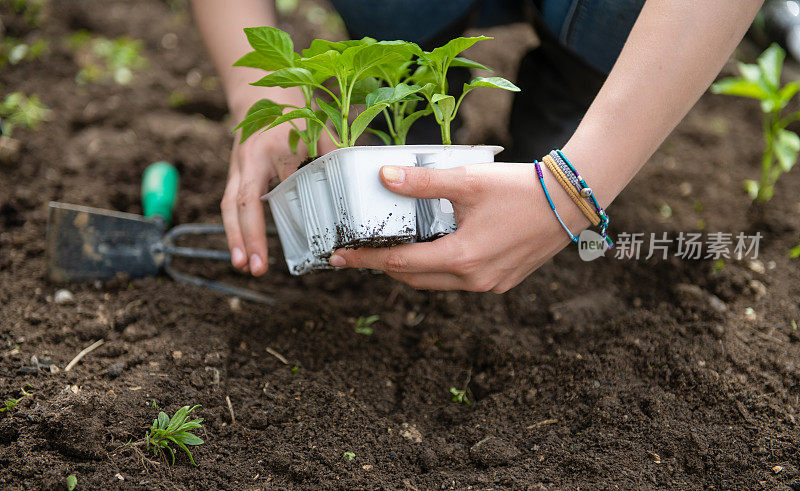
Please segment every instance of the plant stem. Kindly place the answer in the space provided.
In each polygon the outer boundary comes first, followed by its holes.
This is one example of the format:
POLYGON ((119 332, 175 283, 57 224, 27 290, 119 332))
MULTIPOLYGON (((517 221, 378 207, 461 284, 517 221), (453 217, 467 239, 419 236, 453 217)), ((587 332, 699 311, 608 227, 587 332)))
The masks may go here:
POLYGON ((762 156, 761 175, 756 201, 763 203, 769 201, 773 194, 770 176, 772 167, 774 163, 774 140, 779 129, 777 118, 774 111, 764 116, 763 129, 765 140, 765 148, 762 156))

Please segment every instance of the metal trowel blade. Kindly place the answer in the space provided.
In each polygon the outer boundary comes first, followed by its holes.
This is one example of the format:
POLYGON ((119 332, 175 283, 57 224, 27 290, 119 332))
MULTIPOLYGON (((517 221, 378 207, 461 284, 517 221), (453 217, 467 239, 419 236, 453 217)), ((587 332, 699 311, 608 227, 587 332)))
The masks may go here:
POLYGON ((163 223, 138 215, 63 203, 51 202, 49 208, 46 243, 47 275, 50 280, 58 282, 110 279, 120 273, 125 273, 134 278, 156 274, 163 259, 159 257, 160 243, 164 233, 163 223))

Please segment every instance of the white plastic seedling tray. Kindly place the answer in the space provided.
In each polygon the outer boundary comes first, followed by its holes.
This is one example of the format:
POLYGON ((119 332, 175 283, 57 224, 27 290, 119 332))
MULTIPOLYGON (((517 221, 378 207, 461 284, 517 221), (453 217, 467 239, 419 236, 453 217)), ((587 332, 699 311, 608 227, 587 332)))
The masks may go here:
POLYGON ((261 199, 268 201, 277 227, 287 264, 291 273, 297 275, 320 269, 329 269, 328 257, 338 248, 366 246, 377 247, 433 238, 456 231, 456 224, 452 205, 445 199, 423 200, 401 196, 386 189, 378 177, 381 166, 420 166, 442 169, 477 163, 494 162, 494 156, 503 149, 498 146, 431 145, 408 145, 404 146, 364 146, 338 149, 318 158, 294 173, 261 199))

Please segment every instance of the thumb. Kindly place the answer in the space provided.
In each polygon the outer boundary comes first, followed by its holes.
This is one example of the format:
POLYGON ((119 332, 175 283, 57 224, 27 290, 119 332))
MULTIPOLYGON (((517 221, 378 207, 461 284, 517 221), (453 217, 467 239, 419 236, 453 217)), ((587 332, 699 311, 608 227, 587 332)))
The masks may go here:
POLYGON ((475 177, 469 173, 467 167, 457 167, 449 169, 433 169, 422 167, 407 167, 385 166, 380 169, 380 177, 385 187, 398 194, 411 197, 427 199, 443 198, 459 204, 468 204, 476 192, 475 177))

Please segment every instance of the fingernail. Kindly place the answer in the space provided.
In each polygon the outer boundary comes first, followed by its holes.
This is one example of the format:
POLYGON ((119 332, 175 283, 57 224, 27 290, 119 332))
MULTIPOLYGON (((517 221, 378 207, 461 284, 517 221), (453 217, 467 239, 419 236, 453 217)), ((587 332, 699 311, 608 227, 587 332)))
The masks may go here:
POLYGON ((342 256, 334 254, 329 258, 329 262, 332 266, 337 267, 343 267, 347 264, 345 260, 342 256))
POLYGON ((250 267, 252 272, 255 273, 259 272, 261 270, 263 263, 261 259, 258 255, 254 254, 250 257, 250 267))
POLYGON ((386 166, 381 169, 383 178, 388 182, 396 184, 400 184, 404 182, 405 174, 404 170, 398 167, 390 166, 386 166))
POLYGON ((236 266, 242 262, 245 258, 245 257, 241 249, 237 248, 233 248, 231 252, 231 261, 234 266, 236 266))

